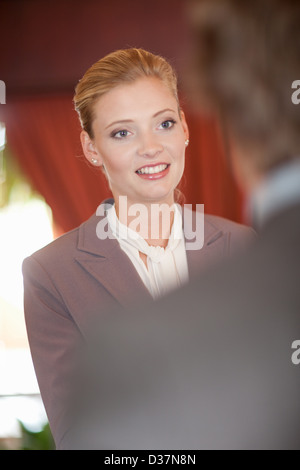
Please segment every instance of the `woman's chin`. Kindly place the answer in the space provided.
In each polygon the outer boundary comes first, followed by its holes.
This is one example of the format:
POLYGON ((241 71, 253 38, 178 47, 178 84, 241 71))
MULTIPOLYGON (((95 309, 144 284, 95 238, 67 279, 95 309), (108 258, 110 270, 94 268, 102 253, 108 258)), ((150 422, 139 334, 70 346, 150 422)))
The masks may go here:
MULTIPOLYGON (((112 191, 114 195, 122 193, 123 197, 127 198, 127 203, 131 205, 134 204, 159 204, 166 203, 170 205, 174 203, 175 194, 175 190, 178 184, 162 184, 162 181, 159 185, 157 182, 154 184, 146 185, 143 187, 134 187, 135 191, 128 191, 126 194, 125 191, 112 191)), ((116 199, 116 197, 113 198, 116 199)))
MULTIPOLYGON (((174 200, 175 188, 171 187, 173 188, 163 189, 158 190, 158 188, 157 187, 155 191, 150 191, 144 194, 143 201, 146 203, 161 203, 173 204, 174 200)), ((142 203, 142 199, 141 197, 141 201, 142 203)))

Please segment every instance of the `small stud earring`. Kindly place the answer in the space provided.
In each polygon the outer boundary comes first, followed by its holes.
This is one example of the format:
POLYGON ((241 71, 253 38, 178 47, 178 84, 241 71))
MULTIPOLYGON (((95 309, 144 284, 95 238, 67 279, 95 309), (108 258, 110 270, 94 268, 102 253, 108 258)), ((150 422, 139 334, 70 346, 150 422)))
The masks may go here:
POLYGON ((91 163, 95 165, 96 164, 98 163, 98 160, 93 158, 91 159, 91 163))
POLYGON ((185 142, 185 143, 186 148, 189 144, 189 142, 188 138, 185 142))

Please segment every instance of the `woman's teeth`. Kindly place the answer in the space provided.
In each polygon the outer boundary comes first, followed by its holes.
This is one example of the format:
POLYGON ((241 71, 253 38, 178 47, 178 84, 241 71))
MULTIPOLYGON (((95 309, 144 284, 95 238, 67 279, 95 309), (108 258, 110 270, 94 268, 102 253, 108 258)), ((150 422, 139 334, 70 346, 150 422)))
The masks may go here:
POLYGON ((163 164, 159 165, 150 167, 144 167, 137 171, 138 174, 152 174, 159 173, 165 170, 168 166, 167 164, 163 164))

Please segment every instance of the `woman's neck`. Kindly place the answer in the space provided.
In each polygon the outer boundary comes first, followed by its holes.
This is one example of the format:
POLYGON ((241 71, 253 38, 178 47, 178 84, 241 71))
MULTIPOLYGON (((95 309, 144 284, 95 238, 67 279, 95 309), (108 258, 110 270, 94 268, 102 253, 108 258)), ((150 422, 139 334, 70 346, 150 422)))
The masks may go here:
POLYGON ((174 214, 175 208, 173 199, 167 202, 143 203, 130 203, 126 196, 122 196, 115 201, 115 208, 117 216, 120 222, 138 233, 150 246, 160 246, 164 248, 167 246, 172 229, 174 218, 174 214))

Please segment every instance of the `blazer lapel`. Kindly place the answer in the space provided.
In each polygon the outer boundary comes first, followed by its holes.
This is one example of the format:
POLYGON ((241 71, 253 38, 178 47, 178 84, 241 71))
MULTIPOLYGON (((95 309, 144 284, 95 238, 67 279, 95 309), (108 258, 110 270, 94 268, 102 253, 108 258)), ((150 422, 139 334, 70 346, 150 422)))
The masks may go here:
POLYGON ((102 223, 102 228, 105 223, 106 215, 101 216, 93 215, 90 219, 81 225, 79 229, 78 250, 78 254, 75 259, 81 266, 103 286, 121 304, 128 307, 141 298, 152 299, 151 295, 140 278, 135 268, 129 258, 121 249, 118 242, 110 231, 108 221, 106 225, 107 234, 105 239, 99 239, 97 235, 97 224, 102 223))

